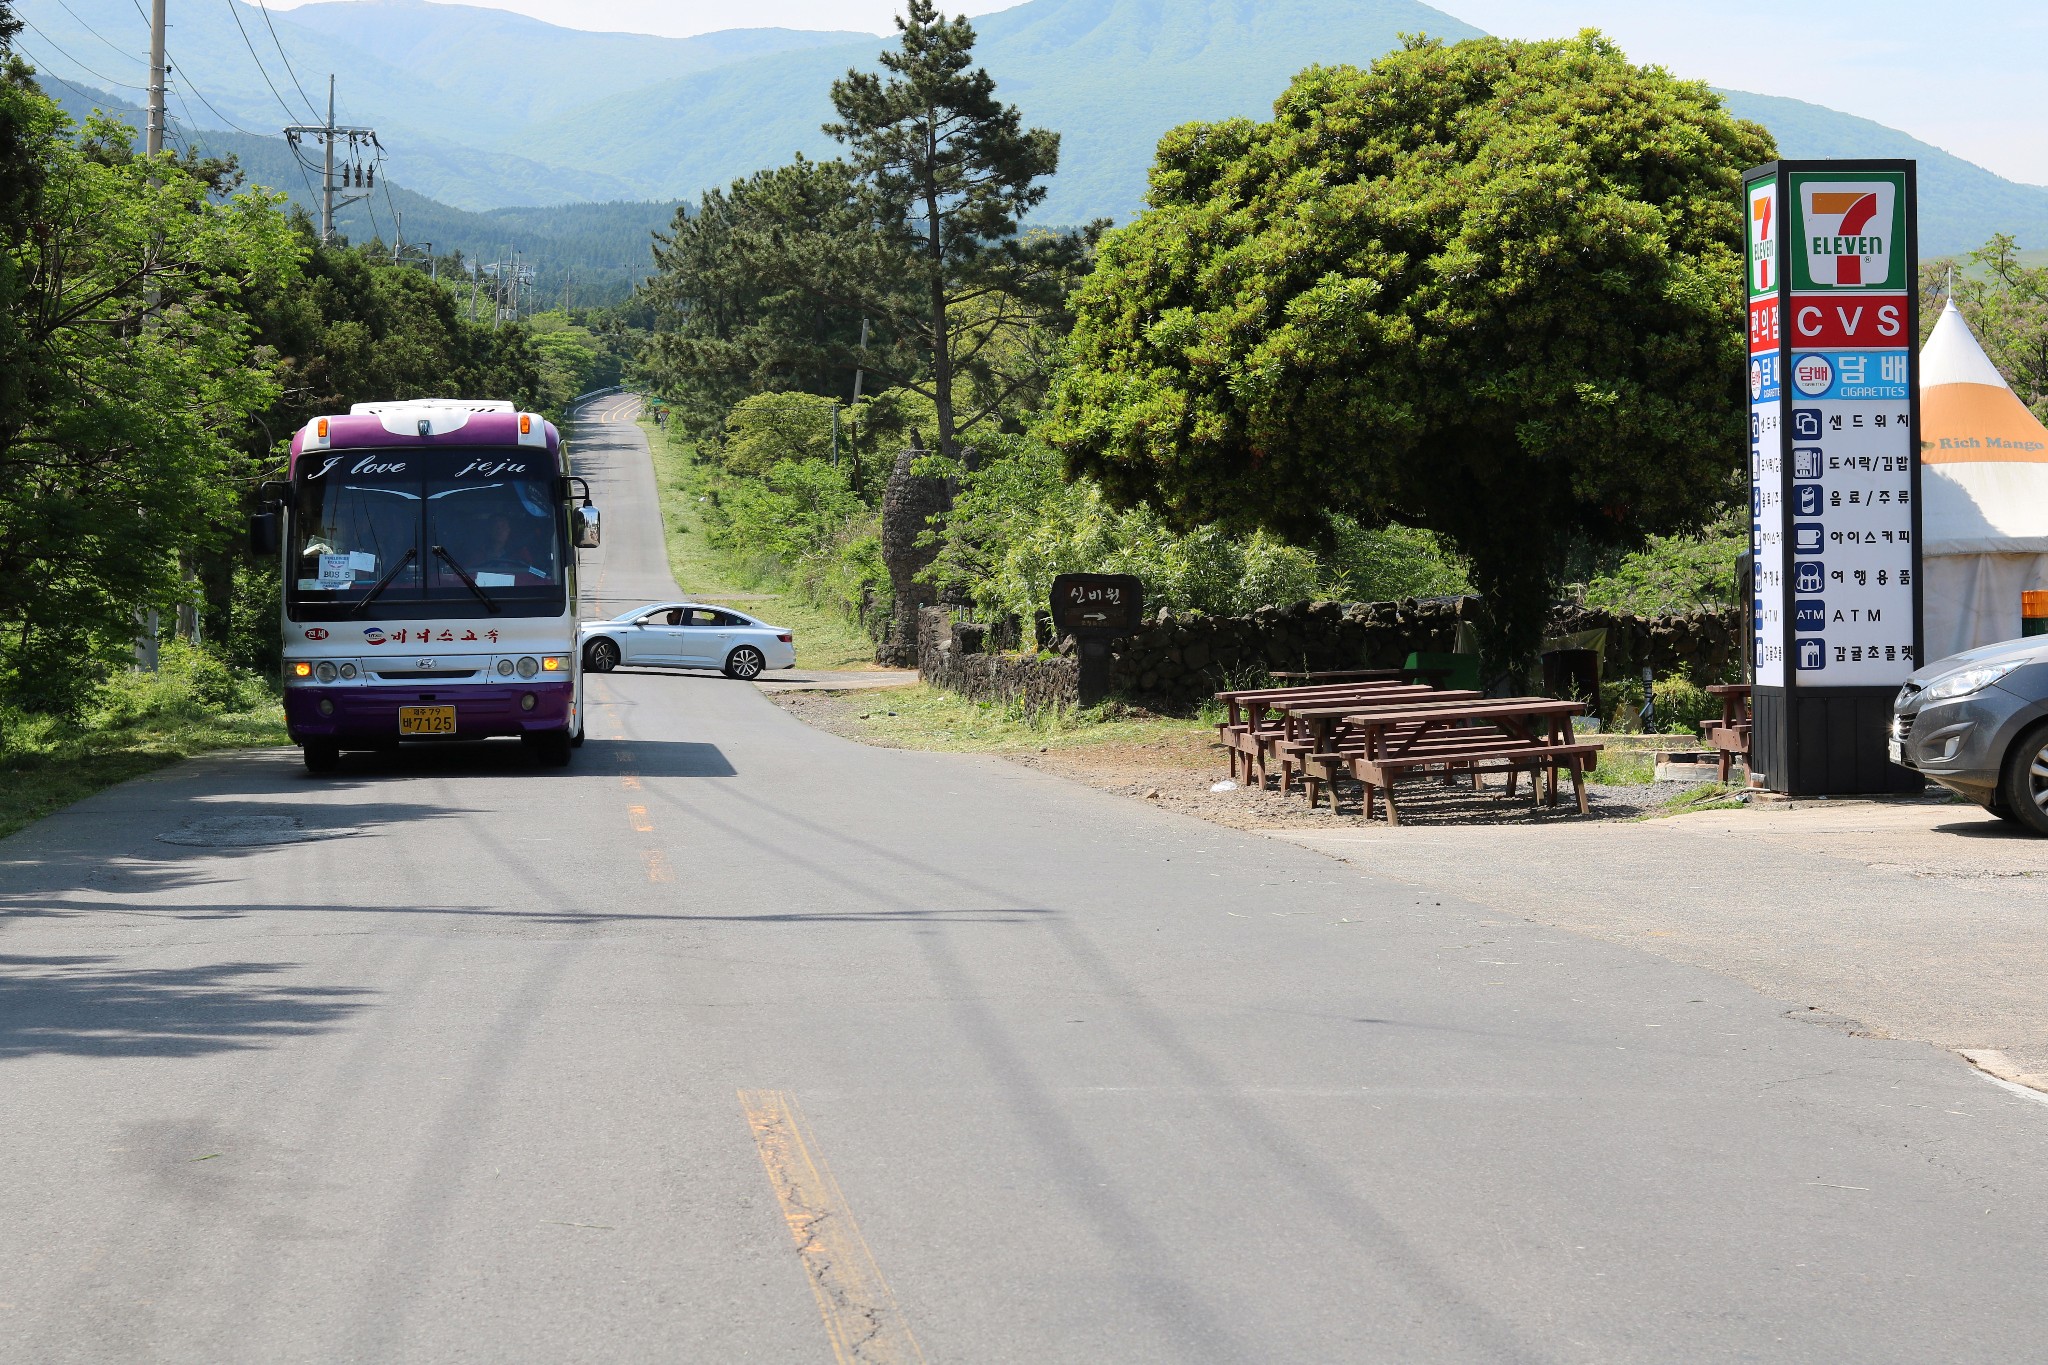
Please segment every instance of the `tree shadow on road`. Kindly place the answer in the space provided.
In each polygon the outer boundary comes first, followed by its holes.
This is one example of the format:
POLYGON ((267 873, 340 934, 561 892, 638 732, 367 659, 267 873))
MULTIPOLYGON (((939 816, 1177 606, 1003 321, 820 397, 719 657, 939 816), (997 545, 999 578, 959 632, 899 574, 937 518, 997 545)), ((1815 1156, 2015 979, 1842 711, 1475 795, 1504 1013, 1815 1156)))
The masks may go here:
POLYGON ((119 1057, 189 1057, 261 1047, 328 1029, 368 1004, 377 993, 365 988, 294 985, 275 979, 293 964, 245 962, 170 968, 120 968, 110 956, 0 955, 0 972, 8 979, 0 995, 0 1061, 39 1055, 119 1057))

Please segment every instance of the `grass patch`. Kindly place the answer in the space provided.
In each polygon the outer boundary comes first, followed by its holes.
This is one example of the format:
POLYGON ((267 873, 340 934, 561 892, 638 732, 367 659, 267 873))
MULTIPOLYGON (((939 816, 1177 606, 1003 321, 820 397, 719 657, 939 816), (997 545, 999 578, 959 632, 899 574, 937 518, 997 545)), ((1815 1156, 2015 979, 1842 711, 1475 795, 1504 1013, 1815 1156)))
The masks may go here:
POLYGON ((1701 784, 1670 796, 1642 819, 1654 819, 1712 810, 1742 809, 1746 803, 1740 788, 1715 782, 1701 784))
POLYGON ((814 604, 779 580, 773 563, 750 562, 710 545, 703 528, 702 505, 709 492, 709 472, 698 458, 694 444, 644 418, 640 421, 652 452, 671 575, 688 596, 711 603, 724 603, 794 632, 798 667, 810 669, 846 669, 872 666, 875 644, 859 627, 835 609, 814 604))
POLYGON ((119 675, 103 688, 95 708, 77 721, 18 714, 5 717, 4 748, 0 748, 0 838, 107 787, 205 752, 288 743, 281 704, 265 680, 246 673, 232 673, 214 659, 181 646, 167 645, 159 673, 119 675))
POLYGON ((957 752, 1013 752, 1075 748, 1106 744, 1145 745, 1214 739, 1214 731, 1201 719, 1180 719, 1133 711, 1114 703, 1078 711, 1046 709, 1028 713, 1020 704, 974 701, 924 684, 858 696, 872 699, 857 720, 874 737, 898 747, 957 752))

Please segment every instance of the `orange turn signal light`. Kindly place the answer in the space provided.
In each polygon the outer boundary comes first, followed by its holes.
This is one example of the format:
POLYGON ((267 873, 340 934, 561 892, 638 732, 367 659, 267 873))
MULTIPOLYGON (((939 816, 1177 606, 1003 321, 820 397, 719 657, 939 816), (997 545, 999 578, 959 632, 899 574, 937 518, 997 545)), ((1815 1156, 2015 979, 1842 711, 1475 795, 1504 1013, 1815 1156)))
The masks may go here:
POLYGON ((329 419, 325 417, 317 418, 316 430, 318 437, 325 439, 329 436, 329 419))
POLYGON ((543 670, 551 672, 559 671, 561 667, 561 659, 551 656, 543 658, 542 663, 543 670))
POLYGON ((293 665, 294 676, 304 678, 312 675, 312 664, 305 662, 298 662, 293 665))
POLYGON ((520 434, 525 435, 530 435, 532 431, 532 418, 530 414, 521 414, 519 420, 519 426, 520 434))

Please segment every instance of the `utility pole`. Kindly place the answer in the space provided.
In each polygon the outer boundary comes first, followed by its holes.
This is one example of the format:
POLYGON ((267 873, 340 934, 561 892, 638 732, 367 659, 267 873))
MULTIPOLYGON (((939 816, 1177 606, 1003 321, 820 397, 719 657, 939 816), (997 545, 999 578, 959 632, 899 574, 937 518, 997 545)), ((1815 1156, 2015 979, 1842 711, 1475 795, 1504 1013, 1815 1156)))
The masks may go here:
MULTIPOLYGON (((535 268, 521 263, 518 251, 508 243, 504 249, 509 258, 482 264, 481 272, 493 277, 494 329, 506 321, 518 322, 518 290, 521 285, 532 285, 536 278, 535 268)), ((474 292, 472 312, 474 314, 474 292)))
MULTIPOLYGON (((152 0, 145 140, 145 154, 153 159, 162 149, 166 124, 166 0, 152 0)), ((152 606, 137 611, 138 634, 134 646, 136 666, 144 672, 156 673, 160 662, 160 622, 158 609, 152 606)), ((154 314, 157 302, 156 292, 152 289, 148 296, 150 314, 154 314)))
POLYGON ((166 127, 166 0, 152 0, 150 50, 145 141, 146 154, 154 158, 162 149, 166 127))
MULTIPOLYGON (((335 77, 330 73, 327 117, 324 124, 293 124, 284 128, 285 138, 303 168, 321 172, 321 245, 331 245, 335 234, 334 221, 337 210, 368 198, 375 187, 376 166, 383 150, 374 128, 336 125, 335 118, 335 77), (319 139, 323 149, 321 163, 310 164, 302 150, 302 141, 309 137, 319 139), (348 148, 348 163, 336 169, 336 146, 344 142, 348 148), (367 168, 361 164, 360 153, 365 146, 378 153, 367 168)), ((153 0, 160 8, 163 0, 153 0)))
POLYGON ((335 76, 330 72, 328 109, 326 124, 327 136, 323 139, 324 155, 324 167, 322 187, 323 198, 321 226, 321 240, 323 245, 329 244, 332 236, 335 192, 334 179, 334 140, 335 76))

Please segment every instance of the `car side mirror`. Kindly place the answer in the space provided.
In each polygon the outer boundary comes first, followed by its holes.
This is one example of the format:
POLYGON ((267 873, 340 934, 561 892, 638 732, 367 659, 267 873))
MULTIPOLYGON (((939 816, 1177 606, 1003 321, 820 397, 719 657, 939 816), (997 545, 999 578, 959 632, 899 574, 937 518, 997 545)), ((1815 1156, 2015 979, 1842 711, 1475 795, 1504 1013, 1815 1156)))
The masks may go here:
POLYGON ((573 509, 573 535, 575 549, 598 549, 601 542, 601 522, 599 510, 589 504, 573 509))
POLYGON ((251 514, 248 525, 248 542, 251 555, 258 558, 273 557, 278 554, 280 547, 279 515, 273 511, 263 511, 251 514))

